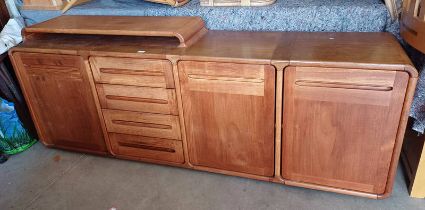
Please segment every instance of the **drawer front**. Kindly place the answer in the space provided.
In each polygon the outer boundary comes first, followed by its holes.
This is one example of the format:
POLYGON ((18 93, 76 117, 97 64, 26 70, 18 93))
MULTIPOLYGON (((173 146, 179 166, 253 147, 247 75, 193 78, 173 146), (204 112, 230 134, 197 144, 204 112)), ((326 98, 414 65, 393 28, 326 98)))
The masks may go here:
POLYGON ((82 67, 80 57, 76 56, 64 55, 49 54, 27 53, 19 53, 20 58, 24 66, 28 69, 45 71, 45 69, 49 70, 54 69, 58 71, 69 71, 75 68, 78 70, 82 67))
POLYGON ((106 125, 107 129, 109 132, 143 136, 181 140, 180 126, 178 116, 146 113, 114 110, 105 110, 104 108, 103 112, 106 125))
POLYGON ((111 143, 112 149, 115 154, 129 157, 138 158, 144 158, 148 159, 165 161, 169 162, 182 163, 184 162, 183 150, 181 141, 165 139, 147 137, 141 136, 121 134, 113 133, 109 133, 109 138, 111 143))
POLYGON ((176 101, 176 97, 174 89, 156 88, 146 87, 128 86, 118 85, 100 84, 96 85, 101 106, 105 109, 113 109, 144 112, 153 113, 158 113, 167 114, 178 115, 178 111, 176 101))
POLYGON ((170 62, 165 60, 138 59, 126 58, 98 57, 90 57, 90 62, 92 69, 94 78, 97 83, 119 84, 124 85, 128 85, 152 87, 174 88, 174 82, 172 72, 172 66, 170 62))

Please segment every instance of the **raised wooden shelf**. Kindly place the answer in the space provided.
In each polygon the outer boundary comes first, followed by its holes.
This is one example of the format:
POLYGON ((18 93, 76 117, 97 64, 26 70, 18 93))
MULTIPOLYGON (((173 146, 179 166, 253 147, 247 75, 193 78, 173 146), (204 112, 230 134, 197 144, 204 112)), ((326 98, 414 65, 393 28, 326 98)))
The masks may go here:
POLYGON ((190 45, 205 34, 207 30, 204 21, 199 17, 142 17, 120 16, 79 16, 65 15, 25 28, 24 31, 25 38, 32 34, 39 33, 73 34, 100 35, 136 36, 165 37, 174 37, 178 39, 180 43, 179 47, 186 47, 190 45))

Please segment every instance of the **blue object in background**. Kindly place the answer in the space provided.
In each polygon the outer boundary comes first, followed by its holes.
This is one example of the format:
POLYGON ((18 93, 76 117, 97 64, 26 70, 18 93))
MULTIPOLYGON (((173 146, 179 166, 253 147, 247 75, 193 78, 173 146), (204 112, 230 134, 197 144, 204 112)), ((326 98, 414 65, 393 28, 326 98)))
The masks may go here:
POLYGON ((0 153, 11 154, 15 154, 24 151, 33 145, 37 141, 31 138, 23 127, 20 121, 16 112, 13 107, 14 104, 0 98, 0 153))
MULTIPOLYGON (((3 133, 4 137, 11 136, 14 128, 19 129, 17 130, 22 131, 24 130, 18 118, 17 114, 15 110, 11 111, 11 112, 0 109, 0 125, 4 126, 5 130, 6 128, 6 133, 3 133)), ((14 104, 5 100, 2 100, 0 104, 0 107, 5 107, 5 105, 13 107, 15 105, 14 104)))

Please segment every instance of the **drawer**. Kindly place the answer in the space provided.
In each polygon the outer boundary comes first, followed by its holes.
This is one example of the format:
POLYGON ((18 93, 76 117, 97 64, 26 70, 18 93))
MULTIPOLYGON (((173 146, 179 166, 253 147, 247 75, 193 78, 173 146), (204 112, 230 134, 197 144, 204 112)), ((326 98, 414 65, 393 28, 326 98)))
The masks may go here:
POLYGON ((80 69, 81 67, 81 57, 77 56, 63 55, 45 54, 33 53, 19 53, 22 63, 27 73, 31 75, 38 75, 59 76, 65 76, 71 79, 81 79, 80 69))
POLYGON ((46 67, 44 66, 53 67, 69 67, 80 68, 81 64, 80 57, 78 56, 63 55, 51 54, 28 53, 19 53, 21 60, 25 67, 46 67))
POLYGON ((172 66, 170 62, 166 60, 139 59, 127 58, 99 57, 90 57, 90 62, 92 69, 94 78, 97 83, 119 84, 124 85, 128 85, 152 87, 174 88, 174 81, 172 71, 172 66))
POLYGON ((177 107, 175 91, 174 89, 156 88, 147 87, 127 86, 120 85, 100 84, 96 85, 101 106, 105 109, 113 109, 135 111, 145 112, 152 113, 158 113, 167 114, 178 115, 178 111, 177 107))
POLYGON ((172 139, 181 140, 180 125, 178 116, 147 113, 126 111, 113 110, 109 110, 103 109, 104 117, 107 129, 109 132, 143 136, 152 137, 172 139))
POLYGON ((109 133, 109 138, 112 146, 112 150, 115 154, 130 157, 143 158, 155 160, 160 160, 170 162, 183 163, 184 161, 183 150, 181 141, 165 139, 147 137, 141 136, 121 134, 113 133, 109 133))

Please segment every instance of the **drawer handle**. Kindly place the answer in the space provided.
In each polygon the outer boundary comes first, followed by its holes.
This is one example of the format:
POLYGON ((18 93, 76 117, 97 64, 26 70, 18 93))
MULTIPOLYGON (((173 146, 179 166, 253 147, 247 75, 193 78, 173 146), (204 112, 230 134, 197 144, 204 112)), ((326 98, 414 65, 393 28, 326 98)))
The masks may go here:
POLYGON ((40 64, 24 64, 24 67, 29 68, 39 69, 43 69, 47 68, 61 70, 74 69, 72 70, 78 71, 78 67, 73 66, 59 65, 40 64))
POLYGON ((142 98, 132 97, 124 96, 106 95, 106 98, 112 100, 120 100, 125 101, 140 102, 147 103, 164 104, 168 104, 168 102, 167 100, 159 99, 142 98))
POLYGON ((65 67, 67 68, 65 69, 60 69, 47 67, 43 68, 39 68, 29 67, 27 70, 28 74, 32 76, 43 76, 47 75, 48 76, 52 76, 54 75, 59 76, 63 79, 64 78, 78 79, 81 80, 82 78, 80 72, 79 73, 78 69, 65 67))
POLYGON ((191 74, 187 76, 191 79, 202 80, 216 80, 234 82, 238 82, 257 83, 263 83, 264 81, 264 79, 252 78, 234 77, 230 76, 212 75, 197 75, 191 74))
POLYGON ((166 152, 170 153, 174 153, 177 152, 173 149, 171 148, 162 147, 147 145, 142 143, 138 143, 122 142, 118 142, 118 143, 120 146, 136 148, 150 150, 166 152))
POLYGON ((131 121, 117 120, 112 120, 112 123, 120 125, 130 126, 139 127, 153 128, 162 129, 172 129, 172 126, 168 125, 159 124, 149 123, 135 122, 131 121))
POLYGON ((57 66, 59 67, 51 66, 30 66, 26 68, 28 72, 40 72, 57 73, 61 74, 72 73, 79 73, 79 69, 74 67, 63 67, 57 66))
POLYGON ((147 70, 136 70, 122 69, 104 68, 100 68, 100 72, 102 73, 115 74, 125 74, 130 75, 149 76, 164 76, 164 73, 159 71, 147 70))
POLYGON ((376 85, 370 84, 347 83, 343 82, 327 82, 323 81, 303 80, 298 80, 294 83, 299 86, 316 87, 338 88, 345 89, 356 89, 363 90, 384 91, 389 91, 393 90, 393 87, 389 86, 376 85))

